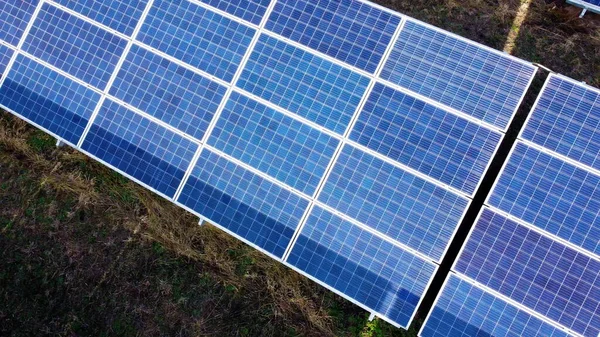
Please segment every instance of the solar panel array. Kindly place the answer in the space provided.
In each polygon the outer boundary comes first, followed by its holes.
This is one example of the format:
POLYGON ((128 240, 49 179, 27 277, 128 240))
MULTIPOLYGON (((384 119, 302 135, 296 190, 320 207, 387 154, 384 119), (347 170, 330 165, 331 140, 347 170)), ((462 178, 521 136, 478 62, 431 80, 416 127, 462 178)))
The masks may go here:
MULTIPOLYGON (((585 9, 596 13, 600 13, 600 0, 567 0, 567 3, 581 7, 585 9)), ((580 14, 583 16, 585 13, 580 14)))
POLYGON ((475 331, 492 336, 550 335, 555 336, 600 336, 600 90, 551 73, 486 203, 462 250, 444 287, 421 332, 421 336, 445 336, 447 331, 453 331, 453 336, 473 336, 475 331))
POLYGON ((15 1, 0 0, 0 64, 3 75, 0 84, 0 106, 202 218, 397 326, 408 326, 536 70, 533 65, 369 3, 353 0, 288 1, 150 0, 110 1, 15 1))

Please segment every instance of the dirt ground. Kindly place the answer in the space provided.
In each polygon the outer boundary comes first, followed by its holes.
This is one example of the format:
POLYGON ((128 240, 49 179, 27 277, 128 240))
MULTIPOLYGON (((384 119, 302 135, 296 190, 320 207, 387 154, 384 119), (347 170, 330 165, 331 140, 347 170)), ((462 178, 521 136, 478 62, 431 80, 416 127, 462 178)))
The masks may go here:
MULTIPOLYGON (((366 336, 415 336, 424 315, 423 311, 408 332, 395 328, 379 320, 368 322, 368 313, 210 226, 199 227, 195 217, 75 151, 68 148, 55 148, 53 139, 7 113, 0 112, 0 281, 0 336, 366 336)), ((600 87, 600 19, 594 13, 578 19, 579 10, 559 2, 534 0, 515 41, 514 55, 543 65, 553 70, 600 87)), ((520 4, 520 0, 496 0, 390 1, 378 0, 381 4, 498 49, 504 48, 520 4)), ((534 86, 538 90, 547 73, 541 72, 534 86)), ((525 114, 532 101, 530 97, 522 110, 525 114)))

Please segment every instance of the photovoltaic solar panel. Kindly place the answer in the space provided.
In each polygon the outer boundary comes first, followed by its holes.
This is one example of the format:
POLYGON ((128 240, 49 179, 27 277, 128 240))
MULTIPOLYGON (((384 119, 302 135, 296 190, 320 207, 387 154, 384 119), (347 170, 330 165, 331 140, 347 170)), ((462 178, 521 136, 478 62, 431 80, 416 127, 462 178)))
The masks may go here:
POLYGON ((4 45, 0 44, 0 78, 3 76, 7 66, 14 53, 14 50, 4 45))
MULTIPOLYGON (((550 74, 537 101, 494 186, 478 219, 450 273, 473 284, 495 301, 503 301, 530 316, 518 315, 514 309, 501 311, 501 315, 525 328, 538 327, 538 323, 530 320, 531 314, 555 328, 554 333, 577 336, 600 336, 600 173, 595 166, 597 162, 595 151, 600 103, 598 99, 599 90, 560 75, 550 74)), ((454 290, 451 277, 431 312, 421 332, 421 336, 437 336, 451 329, 461 329, 468 325, 470 329, 481 329, 493 336, 506 336, 506 331, 496 333, 484 327, 498 317, 477 301, 478 295, 469 293, 458 298, 448 298, 454 290), (463 305, 482 318, 474 320, 465 312, 462 318, 455 317, 463 305), (450 300, 454 302, 453 307, 448 304, 450 300)), ((539 335, 552 335, 549 330, 539 335)))
POLYGON ((528 86, 535 70, 532 66, 481 47, 457 37, 438 30, 433 27, 408 19, 399 36, 381 74, 382 78, 502 129, 506 129, 528 86))
POLYGON ((123 34, 130 36, 132 35, 135 27, 141 17, 142 13, 149 0, 134 0, 124 1, 102 0, 80 0, 76 1, 70 0, 52 0, 55 2, 79 13, 91 19, 115 30, 123 34))
POLYGON ((336 139, 309 126, 284 115, 239 93, 234 92, 225 107, 208 143, 223 152, 254 167, 267 174, 308 195, 312 195, 321 181, 339 143, 336 139))
POLYGON ((468 194, 473 194, 498 145, 502 138, 502 134, 481 126, 399 91, 378 83, 371 93, 350 136, 351 139, 371 149, 406 165, 468 194))
POLYGON ((313 1, 279 0, 276 4, 267 24, 266 28, 276 33, 371 73, 374 73, 382 59, 396 29, 400 22, 400 17, 366 3, 349 0, 323 0, 313 1))
POLYGON ((22 55, 18 55, 15 62, 10 70, 5 76, 4 82, 0 89, 0 104, 9 109, 20 112, 20 115, 39 125, 55 135, 74 144, 78 142, 91 116, 94 109, 100 98, 99 94, 88 88, 67 78, 48 68, 22 55))
POLYGON ((141 47, 133 45, 124 62, 110 90, 111 95, 157 118, 191 136, 201 141, 225 94, 226 87, 202 76, 141 47))
POLYGON ((4 75, 0 82, 0 106, 186 209, 397 326, 408 326, 503 136, 503 132, 536 71, 533 65, 363 1, 241 1, 199 0, 55 1, 0 2, 2 19, 9 23, 0 27, 0 58, 4 75), (432 44, 414 49, 414 55, 400 47, 407 34, 413 37, 419 26, 454 48, 450 54, 432 44), (410 64, 423 73, 410 75, 421 87, 400 81, 401 57, 414 56, 410 64), (439 75, 448 68, 460 75, 439 75), (429 57, 436 64, 424 71, 429 57), (485 55, 485 61, 471 55, 485 55))
POLYGON ((24 1, 16 0, 0 0, 0 21, 3 25, 0 25, 0 39, 17 48, 18 43, 22 36, 28 23, 31 19, 36 7, 39 3, 39 0, 30 0, 24 1))
POLYGON ((153 5, 144 23, 138 36, 138 40, 148 45, 225 81, 231 81, 244 55, 248 48, 256 30, 185 0, 155 0, 153 5))
POLYGON ((340 134, 344 133, 348 126, 352 117, 359 105, 369 83, 368 78, 327 60, 275 38, 265 35, 261 35, 237 83, 238 87, 277 105, 296 114, 340 134))
POLYGON ((362 229, 319 207, 314 207, 297 242, 292 249, 288 262, 308 274, 324 282, 347 296, 366 305, 381 314, 404 326, 408 325, 436 268, 434 264, 418 257, 362 229))
POLYGON ((126 46, 126 41, 110 33, 87 22, 48 4, 44 4, 23 46, 24 51, 100 89, 104 89, 126 46))
POLYGON ((452 272, 446 283, 436 305, 432 310, 426 324, 419 335, 425 337, 445 337, 450 336, 461 337, 484 336, 502 336, 511 337, 534 336, 563 337, 569 336, 567 333, 549 324, 514 305, 483 290, 452 272))

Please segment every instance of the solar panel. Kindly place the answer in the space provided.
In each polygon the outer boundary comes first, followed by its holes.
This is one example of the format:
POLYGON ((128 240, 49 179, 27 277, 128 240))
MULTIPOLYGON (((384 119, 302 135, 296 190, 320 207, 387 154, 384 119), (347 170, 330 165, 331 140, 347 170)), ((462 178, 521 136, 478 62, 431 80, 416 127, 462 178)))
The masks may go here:
MULTIPOLYGON (((397 326, 408 327, 504 134, 505 129, 536 70, 533 65, 363 1, 243 1, 200 0, 54 1, 17 4, 1 2, 2 18, 12 23, 0 27, 0 59, 4 75, 0 82, 0 105, 120 173, 203 218, 236 237, 397 326), (454 48, 453 53, 440 52, 439 69, 465 70, 465 76, 440 78, 433 90, 444 90, 441 96, 401 81, 399 57, 412 56, 400 47, 407 33, 413 37, 416 27, 425 27, 454 48), (484 62, 476 57, 463 61, 471 55, 486 55, 484 62)), ((412 63, 432 56, 415 50, 412 63)))
POLYGON ((600 13, 600 0, 567 0, 567 4, 568 3, 584 8, 584 12, 582 12, 581 16, 585 15, 585 11, 589 10, 596 13, 600 13))
MULTIPOLYGON (((600 336, 600 172, 597 168, 598 131, 600 111, 599 90, 560 75, 550 74, 546 83, 486 202, 487 206, 482 211, 451 272, 481 289, 486 295, 511 304, 511 311, 502 310, 501 315, 525 328, 538 327, 539 323, 530 321, 531 314, 552 326, 562 335, 587 336, 600 336), (520 311, 527 312, 528 316, 520 315, 520 311)), ((508 332, 492 333, 488 325, 498 316, 488 312, 488 308, 475 301, 478 295, 469 294, 454 300, 454 308, 448 305, 448 296, 456 289, 447 285, 439 297, 421 333, 422 336, 434 336, 446 330, 463 328, 468 320, 470 328, 482 329, 494 336, 505 336, 508 332), (458 307, 469 306, 471 312, 480 316, 477 320, 471 320, 465 313, 464 318, 452 321, 458 307)))

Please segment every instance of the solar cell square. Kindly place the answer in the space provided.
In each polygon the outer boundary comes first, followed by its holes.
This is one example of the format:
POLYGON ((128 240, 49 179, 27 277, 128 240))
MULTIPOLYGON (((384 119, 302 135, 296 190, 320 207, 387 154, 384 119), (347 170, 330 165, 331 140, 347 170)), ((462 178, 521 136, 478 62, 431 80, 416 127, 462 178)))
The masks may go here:
POLYGON ((600 254, 600 208, 600 177, 532 147, 519 142, 509 158, 505 168, 489 197, 488 204, 551 233, 595 254, 600 254))
POLYGON ((316 189, 325 172, 327 167, 333 156, 339 141, 313 128, 284 115, 237 92, 233 92, 218 121, 208 142, 211 145, 233 157, 267 174, 308 195, 312 195, 316 189))
POLYGON ((471 195, 474 193, 503 136, 499 132, 495 132, 396 90, 377 83, 370 95, 350 135, 350 139, 373 150, 404 164, 437 180, 471 195))
POLYGON ((319 197, 319 201, 400 242, 436 260, 440 260, 469 203, 467 199, 451 192, 351 146, 345 145, 326 182, 319 197))
POLYGON ((14 53, 14 50, 4 45, 0 44, 0 79, 2 78, 8 65, 8 64, 14 53))
POLYGON ((212 6, 256 25, 260 24, 271 1, 272 0, 250 0, 240 1, 218 0, 199 0, 212 6))
POLYGON ((551 74, 536 106, 531 114, 522 134, 522 138, 554 151, 595 169, 600 170, 600 90, 581 83, 577 83, 564 77, 551 74))
POLYGON ((261 35, 237 83, 238 87, 335 132, 343 134, 357 108, 370 81, 367 77, 360 75, 324 59, 272 37, 265 35, 261 35))
POLYGON ((266 28, 285 37, 366 71, 374 73, 383 57, 395 31, 401 21, 400 17, 367 3, 354 0, 279 0, 276 5, 267 23, 266 28))
POLYGON ((113 101, 106 99, 92 125, 81 147, 85 150, 104 162, 136 179, 166 196, 173 197, 197 149, 198 145, 166 128, 124 107, 113 101))
POLYGON ((121 38, 48 4, 44 3, 23 46, 23 50, 48 63, 102 90, 106 87, 108 81, 128 42, 121 38))
POLYGON ((191 136, 201 141, 226 92, 226 87, 199 75, 179 65, 136 45, 133 45, 122 66, 110 90, 110 94, 131 105, 157 118, 191 136))
POLYGON ((0 26, 0 39, 16 47, 18 46, 20 40, 40 1, 38 0, 29 0, 25 1, 21 0, 0 0, 0 22, 2 23, 0 26))
POLYGON ((462 337, 480 336, 499 337, 544 336, 551 337, 568 337, 567 333, 515 306, 481 289, 462 279, 454 274, 450 274, 449 278, 423 327, 419 336, 424 337, 445 337, 449 336, 462 337))
POLYGON ((293 193, 247 170, 204 148, 199 159, 184 187, 178 200, 181 204, 191 209, 204 217, 241 237, 267 252, 277 257, 282 257, 309 202, 293 193))
POLYGON ((593 259, 588 256, 505 217, 485 208, 476 224, 455 265, 454 269, 554 321, 585 336, 598 336, 600 332, 600 261, 593 259))
POLYGON ((356 226, 321 208, 316 206, 311 213, 301 233, 292 249, 287 262, 324 283, 403 327, 407 327, 436 269, 435 265, 420 258, 356 226))
POLYGON ((81 85, 22 55, 18 55, 11 69, 7 74, 3 84, 0 88, 0 104, 54 134, 73 144, 77 144, 100 98, 99 94, 86 87, 81 85))
POLYGON ((232 20, 185 0, 155 0, 153 5, 138 35, 137 39, 142 42, 201 70, 228 82, 232 80, 253 37, 256 30, 232 20))
POLYGON ((131 36, 149 0, 132 0, 124 1, 102 0, 81 0, 77 1, 67 0, 52 0, 91 19, 126 35, 131 36))
POLYGON ((507 128, 508 124, 517 108, 535 73, 536 68, 532 65, 491 50, 471 42, 456 37, 451 34, 408 19, 382 71, 382 78, 481 120, 503 129, 507 128))

